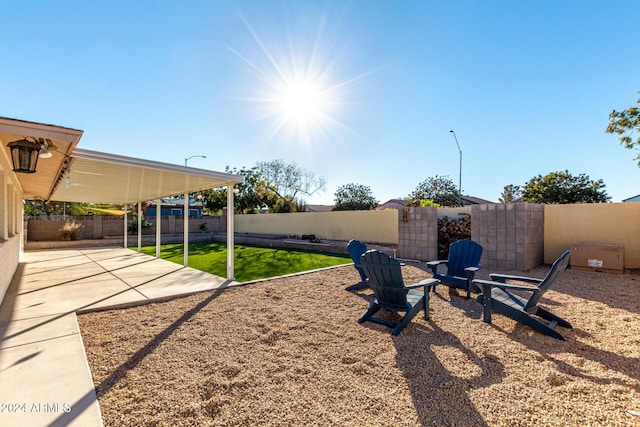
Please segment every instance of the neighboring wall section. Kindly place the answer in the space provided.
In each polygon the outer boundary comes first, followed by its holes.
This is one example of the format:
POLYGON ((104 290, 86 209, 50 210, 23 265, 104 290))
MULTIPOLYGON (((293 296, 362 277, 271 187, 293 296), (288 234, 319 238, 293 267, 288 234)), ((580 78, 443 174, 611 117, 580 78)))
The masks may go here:
POLYGON ((587 242, 597 243, 620 244, 624 246, 624 269, 640 269, 640 203, 608 203, 606 204, 546 205, 544 230, 545 252, 544 262, 550 264, 574 243, 587 242))
MULTIPOLYGON (((122 237, 124 233, 123 216, 114 216, 94 215, 96 216, 69 217, 67 221, 74 221, 82 226, 78 232, 81 239, 99 239, 117 237, 122 237)), ((48 220, 30 219, 28 223, 28 241, 54 241, 60 239, 60 230, 65 225, 65 220, 48 220)), ((212 232, 226 232, 226 216, 211 216, 209 217, 189 217, 189 233, 195 233, 203 231, 212 232)), ((161 234, 183 234, 183 216, 166 216, 161 218, 161 234)), ((155 235, 155 224, 156 220, 153 216, 146 219, 153 226, 143 229, 143 235, 155 235)), ((136 221, 130 215, 127 221, 136 221)), ((130 235, 137 235, 137 231, 128 233, 130 235)))
POLYGON ((472 214, 471 229, 472 239, 478 242, 484 249, 481 261, 482 269, 511 269, 527 271, 543 263, 544 257, 544 236, 545 216, 544 205, 521 203, 510 203, 506 204, 489 204, 472 206, 472 214))
POLYGON ((397 210, 384 210, 380 211, 346 211, 276 214, 252 215, 234 215, 235 233, 248 233, 278 235, 315 235, 318 239, 337 240, 344 240, 357 239, 365 242, 385 244, 394 244, 398 243, 397 210))

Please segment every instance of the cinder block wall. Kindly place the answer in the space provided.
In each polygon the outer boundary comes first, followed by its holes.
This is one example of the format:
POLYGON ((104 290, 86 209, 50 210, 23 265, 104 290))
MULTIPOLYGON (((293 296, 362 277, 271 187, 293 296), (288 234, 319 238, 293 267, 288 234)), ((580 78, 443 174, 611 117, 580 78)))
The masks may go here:
MULTIPOLYGON (((226 232, 226 217, 222 215, 217 216, 197 217, 189 217, 189 233, 196 233, 201 232, 200 226, 205 223, 205 232, 226 232)), ((161 234, 182 234, 184 229, 184 219, 180 216, 167 216, 161 218, 161 234)), ((143 234, 148 235, 155 234, 156 218, 154 217, 147 217, 146 221, 152 223, 152 226, 143 230, 143 234)))
POLYGON ((483 269, 511 269, 525 271, 531 270, 544 262, 544 205, 523 203, 510 203, 506 204, 489 204, 472 206, 472 214, 471 229, 472 239, 478 242, 484 249, 481 261, 483 269))
MULTIPOLYGON (((99 239, 122 236, 124 232, 123 216, 109 216, 98 215, 94 216, 69 217, 68 221, 74 221, 82 225, 78 232, 81 239, 99 239)), ((60 230, 64 225, 66 221, 32 220, 28 220, 28 241, 53 241, 60 240, 60 230)), ((206 224, 206 232, 226 232, 226 216, 212 216, 210 217, 189 218, 189 233, 197 233, 201 231, 200 227, 202 223, 206 224)), ((161 230, 162 234, 183 234, 183 218, 174 216, 162 217, 161 230)), ((151 227, 143 229, 143 235, 155 235, 155 218, 146 218, 152 223, 151 227)), ((128 221, 136 219, 129 216, 128 221)), ((137 231, 129 234, 136 235, 137 231)))
MULTIPOLYGON (((104 215, 100 216, 95 217, 101 217, 102 221, 102 234, 95 237, 99 239, 104 237, 119 236, 123 236, 124 232, 123 216, 111 216, 104 215)), ((128 216, 127 220, 131 221, 133 217, 128 216)))
POLYGON ((398 217, 398 244, 397 257, 401 258, 428 261, 437 259, 438 235, 437 210, 435 207, 408 207, 400 211, 398 217))

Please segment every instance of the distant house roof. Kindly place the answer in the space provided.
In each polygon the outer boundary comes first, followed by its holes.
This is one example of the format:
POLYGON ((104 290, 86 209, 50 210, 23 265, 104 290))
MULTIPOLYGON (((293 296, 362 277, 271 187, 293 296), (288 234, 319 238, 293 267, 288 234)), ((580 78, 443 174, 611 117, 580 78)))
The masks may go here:
POLYGON ((468 196, 463 195, 462 198, 464 207, 465 206, 481 204, 495 204, 495 202, 479 198, 478 197, 468 196))
MULTIPOLYGON (((178 208, 184 208, 184 199, 170 198, 161 198, 161 205, 164 207, 172 206, 178 208)), ((189 199, 189 207, 202 207, 202 202, 196 199, 189 199)), ((155 206, 157 201, 153 200, 148 202, 150 206, 155 206)))
POLYGON ((400 199, 391 199, 386 202, 377 206, 374 210, 396 209, 400 209, 404 208, 405 205, 406 207, 406 200, 400 199))
POLYGON ((328 212, 332 210, 334 206, 326 205, 307 205, 305 211, 306 212, 328 212))
MULTIPOLYGON (((393 209, 401 209, 405 207, 408 199, 392 199, 376 207, 376 210, 393 209)), ((462 196, 463 205, 466 206, 481 204, 495 204, 495 202, 490 201, 476 197, 470 196, 462 196)))
POLYGON ((640 202, 640 195, 638 195, 625 199, 623 199, 622 202, 640 202))

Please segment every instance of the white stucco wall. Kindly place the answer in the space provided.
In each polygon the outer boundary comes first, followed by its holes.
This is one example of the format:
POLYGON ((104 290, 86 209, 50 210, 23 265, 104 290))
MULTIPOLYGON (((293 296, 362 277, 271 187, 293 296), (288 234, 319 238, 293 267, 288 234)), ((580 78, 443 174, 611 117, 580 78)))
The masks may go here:
POLYGON ((22 195, 19 189, 20 187, 15 176, 11 169, 7 159, 0 155, 0 303, 2 302, 19 263, 22 246, 21 244, 23 225, 22 219, 23 215, 22 195))

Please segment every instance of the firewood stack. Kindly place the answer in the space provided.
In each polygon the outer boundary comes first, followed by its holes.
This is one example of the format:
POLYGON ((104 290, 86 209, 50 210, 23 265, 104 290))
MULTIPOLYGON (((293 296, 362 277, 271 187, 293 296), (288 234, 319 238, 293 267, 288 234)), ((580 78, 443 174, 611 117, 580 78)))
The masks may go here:
POLYGON ((454 242, 463 239, 471 239, 471 219, 469 215, 465 215, 457 218, 453 217, 440 217, 438 220, 438 259, 448 259, 449 245, 454 242))

